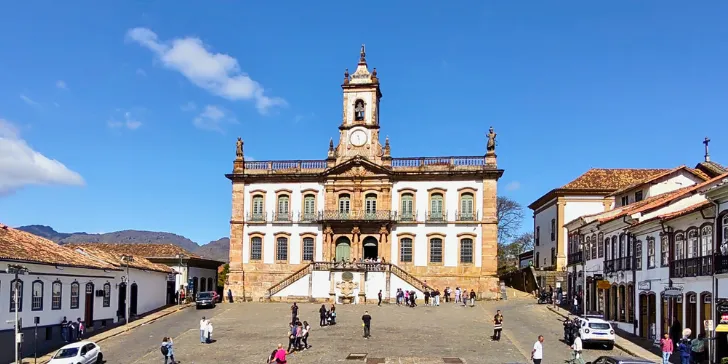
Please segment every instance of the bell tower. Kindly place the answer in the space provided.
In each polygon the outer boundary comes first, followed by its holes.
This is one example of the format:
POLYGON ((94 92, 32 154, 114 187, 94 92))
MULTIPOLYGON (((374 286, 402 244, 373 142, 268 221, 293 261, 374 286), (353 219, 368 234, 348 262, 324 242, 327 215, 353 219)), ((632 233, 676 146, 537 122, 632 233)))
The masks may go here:
POLYGON ((342 83, 343 97, 342 122, 340 126, 340 140, 336 149, 337 163, 355 156, 362 156, 374 162, 380 163, 382 154, 382 147, 379 141, 379 106, 382 95, 375 67, 370 73, 367 63, 365 46, 361 45, 359 63, 354 73, 350 75, 348 69, 345 70, 343 84, 342 83))

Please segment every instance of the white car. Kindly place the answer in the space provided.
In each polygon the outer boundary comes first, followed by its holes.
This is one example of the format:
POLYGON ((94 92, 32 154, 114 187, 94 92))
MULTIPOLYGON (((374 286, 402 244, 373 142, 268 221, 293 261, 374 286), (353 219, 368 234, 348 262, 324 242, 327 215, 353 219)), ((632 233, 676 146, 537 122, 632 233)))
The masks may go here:
POLYGON ((613 348, 615 340, 615 333, 610 323, 600 318, 587 317, 585 318, 580 318, 580 324, 579 333, 582 340, 583 344, 592 343, 601 344, 606 346, 609 351, 613 348))
POLYGON ((48 364, 98 364, 103 363, 103 356, 101 352, 101 348, 95 343, 88 341, 81 341, 72 343, 65 346, 58 350, 48 364))

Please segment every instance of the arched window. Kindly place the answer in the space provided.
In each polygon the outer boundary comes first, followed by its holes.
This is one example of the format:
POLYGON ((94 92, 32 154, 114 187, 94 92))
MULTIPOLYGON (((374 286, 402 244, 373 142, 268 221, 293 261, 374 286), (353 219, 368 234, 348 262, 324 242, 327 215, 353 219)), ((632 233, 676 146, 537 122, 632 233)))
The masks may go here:
POLYGON ((216 287, 213 284, 213 279, 212 277, 208 277, 207 280, 208 290, 211 291, 216 291, 216 287))
POLYGON ((444 196, 440 193, 434 193, 431 195, 430 208, 430 220, 444 220, 444 196))
POLYGON ((461 195, 460 208, 460 215, 459 213, 460 220, 467 221, 471 221, 475 219, 474 214, 474 198, 473 194, 468 192, 461 195))
POLYGON ((642 254, 642 242, 643 241, 639 240, 636 242, 635 249, 635 269, 637 270, 641 270, 642 268, 642 259, 643 261, 642 254))
POLYGON ((430 247, 429 262, 432 263, 442 263, 442 250, 443 248, 442 243, 442 239, 438 238, 431 238, 429 243, 430 247))
POLYGON ((473 263, 473 240, 469 238, 464 238, 460 240, 460 263, 473 263))
POLYGON ((591 237, 591 255, 590 253, 591 259, 596 259, 597 257, 597 247, 599 244, 599 240, 598 242, 596 234, 592 234, 591 237))
POLYGON ((412 262, 413 258, 413 243, 411 238, 401 238, 400 241, 400 257, 399 262, 412 262))
POLYGON ((556 219, 552 219, 551 221, 551 225, 550 236, 551 241, 555 241, 556 237, 556 219))
POLYGON ((721 223, 722 227, 722 235, 720 251, 722 255, 728 255, 728 214, 726 214, 722 219, 721 223))
POLYGON ((344 214, 348 214, 350 211, 350 196, 347 194, 343 194, 339 196, 338 207, 339 205, 339 213, 344 214))
POLYGON ((257 236, 250 238, 251 247, 250 254, 250 260, 261 260, 262 258, 262 238, 257 236))
POLYGON ((666 268, 669 264, 670 258, 670 249, 669 236, 666 234, 661 234, 661 266, 666 268))
POLYGON ((541 265, 540 260, 540 253, 538 252, 536 252, 535 257, 535 267, 537 268, 541 265))
POLYGON ((683 232, 679 232, 675 234, 675 260, 681 260, 685 259, 685 239, 684 234, 683 232))
POLYGON ((23 287, 24 289, 23 281, 19 279, 15 280, 12 280, 10 286, 9 285, 10 291, 10 312, 15 312, 16 307, 15 302, 15 294, 16 294, 15 290, 17 287, 18 305, 18 312, 22 312, 23 302, 23 287))
POLYGON ((400 217, 402 221, 414 221, 414 213, 413 209, 414 203, 414 196, 411 192, 402 194, 400 217))
POLYGON ((264 202, 264 197, 261 195, 253 195, 253 202, 252 207, 253 205, 251 220, 254 221, 265 221, 264 202))
MULTIPOLYGON (((589 236, 586 237, 585 245, 583 251, 584 256, 583 259, 588 260, 590 259, 590 251, 591 237, 589 236)), ((581 248, 580 246, 580 250, 582 250, 581 248)))
POLYGON ((655 266, 655 241, 654 237, 650 236, 649 235, 646 239, 647 243, 647 250, 648 248, 647 254, 648 258, 647 261, 648 265, 648 269, 656 267, 655 266))
POLYGON ((604 256, 604 250, 606 243, 603 246, 602 242, 604 241, 603 237, 603 233, 599 233, 597 241, 598 242, 597 246, 598 250, 598 258, 603 258, 604 256))
POLYGON ((615 234, 611 239, 612 240, 611 259, 613 260, 619 258, 619 252, 617 242, 618 238, 615 234))
POLYGON ((619 256, 620 258, 628 256, 627 251, 627 245, 624 232, 623 233, 619 235, 619 256))
POLYGON ((355 121, 363 121, 365 118, 365 105, 363 100, 359 99, 357 99, 354 105, 354 109, 355 121))
POLYGON ((200 292, 199 279, 198 277, 193 277, 193 294, 197 295, 195 294, 198 292, 200 292))
POLYGON ((606 255, 606 259, 608 260, 611 259, 610 240, 609 238, 605 238, 604 241, 603 245, 603 249, 606 255))
POLYGON ((200 292, 206 292, 208 291, 207 286, 207 281, 203 276, 200 280, 200 292))
POLYGON ((110 307, 111 297, 111 284, 107 281, 103 286, 103 295, 104 293, 103 300, 103 307, 110 307))
POLYGON ((686 258, 691 259, 689 258, 694 258, 699 256, 698 250, 699 248, 699 237, 698 230, 694 228, 688 231, 687 247, 686 252, 686 258))
POLYGON ((39 311, 43 310, 43 285, 44 287, 43 281, 37 280, 32 283, 32 308, 31 306, 32 311, 39 311))
POLYGON ((73 309, 78 309, 79 307, 79 300, 80 286, 78 282, 73 282, 71 285, 70 304, 70 308, 73 309))
POLYGON ((60 310, 62 307, 62 283, 58 280, 57 280, 52 283, 52 310, 60 310))
POLYGON ((368 194, 366 194, 365 199, 365 212, 367 216, 367 218, 373 218, 376 216, 377 204, 377 195, 372 193, 368 194))
POLYGON ((313 261, 314 259, 314 239, 310 237, 307 237, 303 238, 303 260, 306 261, 313 261))
POLYGON ((316 206, 315 205, 316 200, 315 195, 311 194, 308 194, 304 196, 304 220, 307 221, 311 221, 315 219, 316 206))
POLYGON ((711 256, 713 252, 712 225, 705 225, 701 230, 701 256, 711 256))
POLYGON ((288 239, 285 237, 278 237, 276 243, 276 260, 279 261, 288 261, 288 239))
POLYGON ((277 211, 276 220, 279 221, 286 221, 290 220, 289 212, 290 212, 289 208, 290 204, 290 199, 288 195, 278 195, 277 211))

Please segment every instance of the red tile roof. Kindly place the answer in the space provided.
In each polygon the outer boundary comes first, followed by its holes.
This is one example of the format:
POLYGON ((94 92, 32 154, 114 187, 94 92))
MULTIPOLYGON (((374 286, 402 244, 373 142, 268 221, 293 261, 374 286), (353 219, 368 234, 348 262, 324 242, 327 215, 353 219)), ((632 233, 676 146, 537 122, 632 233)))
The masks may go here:
POLYGON ((664 173, 671 171, 667 169, 608 169, 592 168, 574 180, 561 187, 561 189, 572 190, 617 190, 664 173))
POLYGON ((711 179, 708 175, 701 171, 682 165, 676 168, 660 173, 658 173, 652 176, 624 187, 610 194, 610 196, 615 196, 626 192, 639 186, 650 183, 664 177, 681 170, 684 170, 705 181, 711 179))
POLYGON ((104 261, 87 256, 67 247, 60 246, 54 242, 38 236, 0 224, 0 260, 5 260, 21 262, 84 268, 101 269, 119 269, 114 266, 104 261))
POLYGON ((702 209, 709 206, 713 206, 711 202, 706 200, 696 204, 690 206, 681 210, 666 214, 661 215, 657 216, 664 221, 670 220, 679 217, 684 216, 702 209))
POLYGON ((96 247, 104 251, 143 257, 148 258, 174 258, 179 254, 183 255, 187 258, 205 259, 200 256, 190 252, 180 247, 173 244, 128 244, 106 243, 76 243, 65 245, 68 246, 83 246, 96 247))
MULTIPOLYGON (((82 244, 76 243, 65 245, 67 248, 83 251, 91 257, 95 257, 118 268, 122 268, 126 267, 126 263, 122 261, 122 255, 126 255, 113 249, 107 249, 111 244, 104 244, 94 243, 82 244)), ((153 263, 141 256, 132 254, 127 254, 133 256, 133 261, 129 262, 129 267, 144 270, 148 270, 169 273, 173 273, 176 271, 165 265, 153 263)))

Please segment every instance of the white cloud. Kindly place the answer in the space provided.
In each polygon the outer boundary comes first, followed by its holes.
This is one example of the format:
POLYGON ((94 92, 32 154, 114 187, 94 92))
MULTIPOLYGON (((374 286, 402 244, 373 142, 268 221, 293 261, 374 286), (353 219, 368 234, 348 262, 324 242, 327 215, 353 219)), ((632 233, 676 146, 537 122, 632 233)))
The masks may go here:
POLYGON ((122 120, 110 119, 107 124, 111 128, 125 128, 131 130, 135 130, 139 128, 143 123, 132 116, 131 112, 126 111, 123 115, 122 120))
POLYGON ((7 120, 0 119, 0 195, 9 194, 27 185, 63 185, 84 186, 85 182, 81 175, 69 169, 59 161, 51 159, 32 149, 20 136, 19 130, 7 120))
POLYGON ((143 69, 139 68, 137 69, 136 70, 136 74, 139 76, 145 77, 147 75, 145 71, 143 69))
POLYGON ((57 88, 66 90, 67 88, 67 87, 66 83, 62 80, 58 80, 56 83, 56 86, 57 88))
POLYGON ((39 106, 39 103, 35 101, 27 96, 23 94, 20 94, 20 99, 24 101, 27 104, 31 106, 39 106))
POLYGON ((508 191, 514 191, 520 189, 521 185, 520 182, 516 181, 512 181, 505 186, 505 189, 508 191))
POLYGON ((237 121, 234 117, 228 116, 228 113, 220 107, 212 105, 207 105, 199 115, 193 119, 193 124, 198 128, 211 131, 223 132, 222 123, 236 123, 237 121))
POLYGON ((199 38, 193 37, 177 38, 170 41, 160 41, 156 33, 147 28, 134 28, 127 31, 127 38, 151 50, 161 61, 165 67, 180 72, 192 83, 214 94, 230 100, 253 100, 259 112, 264 114, 274 107, 287 105, 283 98, 267 96, 263 87, 242 71, 237 60, 227 54, 210 52, 207 47, 199 38))
POLYGON ((185 112, 192 111, 196 110, 196 104, 193 102, 191 101, 181 106, 181 110, 185 112))

